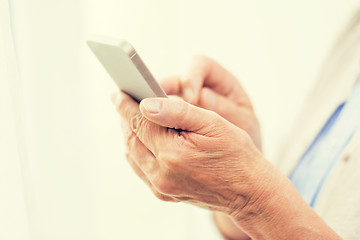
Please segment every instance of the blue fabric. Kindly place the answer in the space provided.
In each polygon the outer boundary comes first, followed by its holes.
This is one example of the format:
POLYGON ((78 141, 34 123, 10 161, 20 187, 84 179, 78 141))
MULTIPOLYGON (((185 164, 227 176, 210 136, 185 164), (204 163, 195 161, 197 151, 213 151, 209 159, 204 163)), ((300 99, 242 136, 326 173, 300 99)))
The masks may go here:
POLYGON ((307 203, 313 207, 315 205, 317 196, 322 186, 335 164, 340 158, 345 147, 360 125, 360 81, 358 80, 355 86, 352 94, 347 101, 339 106, 328 120, 313 142, 304 154, 291 174, 290 179, 307 203))

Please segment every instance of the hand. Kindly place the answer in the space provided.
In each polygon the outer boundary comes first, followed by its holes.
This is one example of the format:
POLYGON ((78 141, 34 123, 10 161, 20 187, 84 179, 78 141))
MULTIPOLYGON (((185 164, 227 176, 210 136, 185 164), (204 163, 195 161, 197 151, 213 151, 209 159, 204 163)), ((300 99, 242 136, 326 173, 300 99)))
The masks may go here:
MULTIPOLYGON (((182 76, 171 77, 164 79, 161 84, 166 93, 170 95, 176 95, 181 97, 188 102, 206 109, 214 111, 232 123, 246 131, 250 136, 260 151, 262 148, 259 123, 257 119, 252 105, 246 93, 241 86, 235 76, 234 76, 216 62, 204 56, 195 56, 187 70, 182 76)), ((249 239, 235 224, 229 216, 218 212, 214 212, 214 219, 224 237, 231 239, 249 239)))
POLYGON ((122 116, 127 134, 128 158, 134 169, 161 199, 187 202, 208 209, 222 212, 232 217, 238 226, 254 239, 341 239, 338 235, 325 223, 301 197, 289 180, 272 166, 262 155, 256 147, 247 133, 224 119, 214 112, 199 108, 178 99, 151 98, 143 100, 139 105, 129 97, 123 94, 119 94, 116 101, 116 107, 122 116))
POLYGON ((239 83, 235 76, 234 76, 216 62, 204 56, 196 56, 193 60, 188 69, 183 75, 164 79, 161 84, 166 93, 170 95, 176 95, 181 97, 186 101, 190 103, 217 113, 235 125, 246 131, 251 137, 257 147, 261 150, 261 140, 259 124, 252 105, 246 93, 239 83))
POLYGON ((267 184, 269 178, 265 176, 270 166, 255 146, 247 133, 225 120, 215 113, 189 104, 181 100, 175 99, 162 99, 156 98, 143 100, 140 105, 140 110, 138 104, 125 94, 119 92, 116 102, 116 107, 123 118, 123 125, 127 134, 127 157, 136 172, 160 199, 170 201, 184 201, 204 208, 223 212, 229 214, 241 215, 242 210, 247 208, 262 196, 262 190, 267 184))

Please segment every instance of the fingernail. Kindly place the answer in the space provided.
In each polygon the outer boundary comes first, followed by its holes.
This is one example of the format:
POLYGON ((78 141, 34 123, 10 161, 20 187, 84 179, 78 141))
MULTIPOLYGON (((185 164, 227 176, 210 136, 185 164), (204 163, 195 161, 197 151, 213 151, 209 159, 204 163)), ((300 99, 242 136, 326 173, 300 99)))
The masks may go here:
POLYGON ((194 97, 194 94, 192 90, 193 89, 187 88, 184 90, 183 96, 185 101, 190 102, 192 101, 194 97))
POLYGON ((160 112, 162 108, 162 101, 158 99, 148 98, 149 99, 144 99, 141 103, 144 108, 148 113, 155 114, 160 112))

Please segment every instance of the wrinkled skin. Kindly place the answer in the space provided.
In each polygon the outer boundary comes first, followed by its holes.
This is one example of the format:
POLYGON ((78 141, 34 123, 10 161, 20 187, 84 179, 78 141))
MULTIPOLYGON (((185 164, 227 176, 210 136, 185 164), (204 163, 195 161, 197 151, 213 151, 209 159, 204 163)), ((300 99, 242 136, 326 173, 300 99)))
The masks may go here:
MULTIPOLYGON (((246 131, 251 137, 256 146, 261 150, 261 144, 260 127, 250 100, 236 78, 229 72, 216 62, 204 56, 199 55, 193 58, 190 65, 182 76, 167 78, 162 81, 162 86, 167 93, 179 96, 191 103, 206 109, 214 111, 235 125, 246 131)), ((214 218, 220 231, 225 237, 233 239, 245 240, 249 238, 233 221, 228 215, 220 212, 214 212, 214 218)))
POLYGON ((137 103, 123 93, 119 93, 116 100, 117 109, 123 118, 123 127, 127 135, 127 157, 131 165, 139 176, 147 183, 157 197, 163 200, 174 201, 185 201, 204 208, 225 212, 230 214, 243 208, 260 192, 254 187, 259 179, 252 171, 261 167, 265 161, 247 133, 222 118, 216 113, 196 107, 178 99, 147 99, 142 101, 139 108, 137 103), (159 102, 162 110, 158 113, 149 113, 144 106, 150 102, 159 102), (174 129, 182 129, 180 132, 174 129))
POLYGON ((217 113, 224 118, 248 133, 257 147, 261 150, 261 144, 260 127, 250 100, 242 87, 236 77, 229 72, 216 62, 207 57, 199 55, 193 58, 184 74, 180 76, 166 78, 161 81, 161 85, 168 95, 176 95, 183 98, 186 101, 199 107, 213 111, 217 113))
POLYGON ((142 100, 140 105, 127 95, 120 92, 113 96, 113 100, 122 118, 122 125, 126 139, 128 161, 136 173, 151 189, 159 199, 167 201, 183 201, 200 207, 218 212, 216 219, 223 234, 230 239, 249 239, 248 235, 255 239, 340 239, 303 200, 289 180, 268 162, 262 155, 259 125, 252 106, 246 94, 233 75, 228 72, 215 62, 205 57, 196 57, 187 73, 182 76, 167 79, 161 84, 167 93, 182 97, 186 102, 178 98, 151 98, 142 100), (240 229, 244 230, 245 234, 240 229))
MULTIPOLYGON (((247 95, 235 77, 220 65, 214 61, 204 56, 197 56, 192 59, 184 74, 180 76, 170 77, 162 80, 161 84, 163 88, 168 95, 175 95, 180 97, 190 103, 203 108, 216 112, 224 118, 245 131, 249 134, 257 147, 261 150, 261 141, 259 124, 254 112, 253 107, 247 95)), ((230 217, 220 212, 214 212, 214 216, 215 220, 219 226, 220 230, 224 236, 236 237, 236 239, 248 239, 247 235, 242 232, 232 221, 230 217)), ((130 160, 130 163, 137 174, 150 186, 152 186, 147 179, 142 176, 141 170, 134 162, 130 160)), ((175 199, 164 195, 152 188, 155 195, 162 200, 169 200, 176 201, 175 199)), ((133 159, 137 157, 130 157, 130 153, 127 158, 133 159)), ((126 124, 123 124, 124 128, 126 129, 126 124)))

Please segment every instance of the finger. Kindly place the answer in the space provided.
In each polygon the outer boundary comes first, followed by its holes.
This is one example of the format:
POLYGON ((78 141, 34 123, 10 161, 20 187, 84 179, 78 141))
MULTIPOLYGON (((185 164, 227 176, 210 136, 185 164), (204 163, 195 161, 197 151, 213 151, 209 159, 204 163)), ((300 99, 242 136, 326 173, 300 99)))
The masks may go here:
POLYGON ((152 185, 150 181, 146 176, 146 175, 137 164, 136 162, 131 155, 127 155, 126 159, 127 157, 128 162, 132 168, 133 170, 136 174, 145 184, 151 188, 152 188, 152 185))
POLYGON ((199 107, 201 107, 215 112, 233 124, 237 125, 241 122, 243 126, 246 126, 246 121, 249 121, 249 125, 252 119, 251 110, 253 109, 242 108, 234 102, 208 88, 203 88, 201 91, 199 101, 199 107))
POLYGON ((174 77, 169 77, 161 79, 159 83, 160 85, 166 93, 168 95, 180 95, 181 93, 181 87, 180 78, 177 76, 172 76, 174 77))
MULTIPOLYGON (((137 137, 133 132, 132 135, 128 136, 126 140, 127 146, 128 146, 127 151, 126 157, 130 165, 134 171, 151 190, 155 196, 164 201, 179 201, 172 197, 163 194, 158 191, 154 186, 151 181, 151 179, 154 179, 156 175, 158 175, 160 171, 160 167, 154 156, 143 144, 137 137)), ((122 121, 122 125, 126 131, 131 129, 122 121)))
POLYGON ((136 160, 137 163, 145 172, 150 177, 155 174, 159 168, 159 166, 157 160, 156 160, 154 155, 148 150, 138 138, 128 125, 125 120, 122 120, 121 123, 122 128, 124 133, 125 141, 127 145, 127 156, 132 156, 134 160, 136 160))
POLYGON ((145 117, 151 121, 163 127, 179 129, 198 133, 204 135, 210 134, 213 130, 213 126, 222 119, 216 113, 197 107, 186 102, 178 99, 168 98, 148 98, 141 101, 140 106, 140 110, 145 117))
POLYGON ((166 148, 170 140, 171 143, 172 133, 166 128, 164 128, 155 123, 152 122, 145 118, 141 112, 140 112, 138 103, 134 101, 131 97, 121 92, 117 94, 116 103, 116 108, 124 120, 126 122, 127 122, 132 132, 136 134, 142 143, 157 157, 160 150, 166 148))
POLYGON ((190 66, 186 72, 180 78, 182 91, 184 96, 183 96, 185 100, 191 103, 196 103, 200 96, 200 91, 203 86, 208 87, 212 89, 219 94, 227 97, 236 102, 243 101, 248 99, 244 91, 241 87, 236 77, 229 72, 219 64, 213 60, 207 57, 203 56, 196 56, 192 61, 190 66))
POLYGON ((137 164, 135 160, 132 159, 132 157, 129 157, 127 158, 130 165, 134 171, 147 186, 148 186, 155 196, 161 200, 166 201, 170 201, 177 202, 180 201, 170 196, 165 195, 157 191, 156 189, 149 180, 141 169, 137 164))
POLYGON ((129 140, 130 139, 132 134, 134 134, 131 130, 127 122, 122 118, 121 119, 120 123, 123 134, 124 139, 127 144, 129 140))

